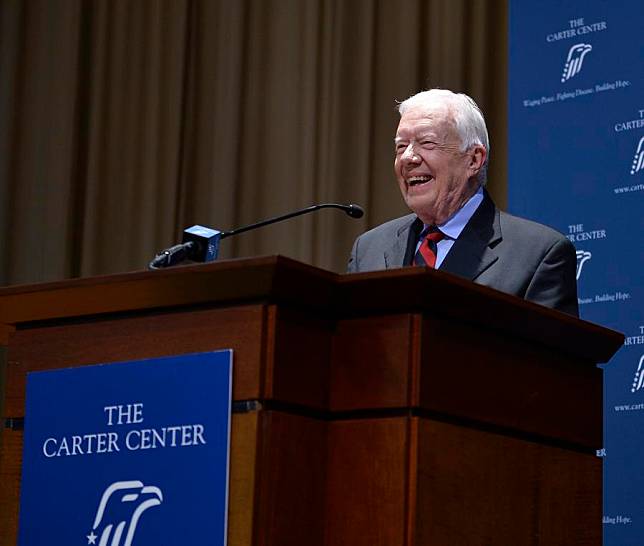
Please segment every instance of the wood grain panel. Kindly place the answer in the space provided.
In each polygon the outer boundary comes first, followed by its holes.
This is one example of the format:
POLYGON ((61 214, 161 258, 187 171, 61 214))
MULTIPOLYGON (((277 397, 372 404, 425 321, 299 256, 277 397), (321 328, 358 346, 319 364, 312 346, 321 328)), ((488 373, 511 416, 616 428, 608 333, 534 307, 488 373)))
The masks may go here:
POLYGON ((0 450, 0 546, 14 546, 17 542, 17 530, 19 507, 19 497, 21 474, 23 435, 22 431, 13 431, 5 428, 2 432, 2 444, 0 450))
POLYGON ((324 486, 326 478, 326 462, 327 422, 280 412, 262 412, 261 431, 261 447, 259 456, 257 500, 254 533, 254 543, 258 546, 322 546, 324 534, 324 486))
POLYGON ((421 418, 419 425, 416 546, 448 545, 453 546, 490 545, 535 546, 601 546, 601 521, 601 460, 594 456, 421 418))
POLYGON ((243 303, 274 303, 324 311, 330 310, 341 315, 357 315, 392 314, 404 312, 433 312, 453 320, 468 321, 482 327, 492 327, 525 340, 540 342, 553 348, 596 362, 605 362, 622 346, 624 336, 619 333, 440 271, 420 268, 403 268, 347 275, 338 275, 279 256, 222 261, 192 266, 4 288, 0 288, 0 323, 18 326, 22 323, 66 317, 89 317, 101 314, 138 310, 147 310, 194 305, 228 306, 243 303), (573 338, 579 343, 568 343, 573 338))
POLYGON ((233 399, 260 399, 260 365, 263 355, 264 306, 259 305, 205 310, 89 321, 81 323, 18 330, 12 336, 8 352, 7 393, 5 404, 5 415, 12 417, 24 417, 25 380, 27 371, 59 368, 91 364, 167 356, 229 348, 234 349, 233 399))
POLYGON ((521 431, 576 443, 591 450, 599 449, 602 444, 602 371, 588 361, 580 361, 567 354, 556 352, 538 344, 531 345, 502 333, 463 323, 423 316, 421 390, 421 407, 453 416, 459 416, 521 431))
POLYGON ((9 325, 4 324, 0 323, 0 347, 8 345, 10 334, 16 329, 9 325))
POLYGON ((406 526, 409 502, 408 474, 409 446, 407 417, 394 418, 336 421, 329 424, 329 452, 326 506, 327 522, 325 546, 402 546, 406 544, 406 526))
POLYGON ((2 445, 2 430, 4 426, 4 420, 6 416, 4 412, 5 405, 6 385, 6 379, 7 361, 6 357, 7 353, 7 347, 0 345, 0 449, 2 445))
POLYGON ((314 314, 270 305, 269 310, 275 311, 274 361, 273 376, 267 375, 267 380, 272 379, 273 391, 266 390, 266 398, 293 403, 324 411, 328 406, 331 345, 335 321, 316 317, 314 314))
POLYGON ((607 362, 623 343, 624 335, 595 324, 583 321, 561 312, 472 282, 463 278, 438 270, 411 267, 338 276, 339 290, 337 301, 352 314, 393 314, 397 312, 423 312, 452 321, 469 323, 484 329, 490 328, 530 343, 539 343, 564 353, 594 362, 607 362))
POLYGON ((409 406, 410 365, 413 360, 413 315, 405 314, 362 318, 339 320, 333 342, 330 408, 335 411, 371 408, 397 408, 409 406))
POLYGON ((251 412, 242 414, 233 414, 232 418, 230 454, 228 534, 228 546, 252 546, 252 532, 255 513, 255 500, 256 478, 255 472, 257 459, 258 424, 260 412, 251 412))
POLYGON ((0 323, 15 324, 66 317, 89 317, 101 314, 128 311, 135 309, 157 309, 207 303, 212 306, 233 305, 243 303, 263 303, 272 300, 294 303, 306 302, 307 307, 326 308, 332 298, 332 284, 337 275, 281 256, 269 256, 254 258, 227 260, 189 266, 182 266, 154 271, 143 271, 46 283, 0 288, 0 323))

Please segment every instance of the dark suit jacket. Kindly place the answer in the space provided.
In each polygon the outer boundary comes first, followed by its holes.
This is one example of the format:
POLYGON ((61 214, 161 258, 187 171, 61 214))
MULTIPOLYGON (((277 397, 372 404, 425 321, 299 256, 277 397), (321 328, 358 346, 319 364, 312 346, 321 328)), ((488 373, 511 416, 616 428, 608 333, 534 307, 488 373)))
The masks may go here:
MULTIPOLYGON (((576 280, 576 255, 574 246, 566 237, 549 227, 505 213, 497 209, 486 191, 484 199, 446 256, 439 269, 516 296, 577 316, 578 310, 576 280)), ((348 266, 349 273, 394 268, 410 264, 417 237, 413 229, 420 223, 415 213, 383 224, 363 234, 355 241, 348 266)))

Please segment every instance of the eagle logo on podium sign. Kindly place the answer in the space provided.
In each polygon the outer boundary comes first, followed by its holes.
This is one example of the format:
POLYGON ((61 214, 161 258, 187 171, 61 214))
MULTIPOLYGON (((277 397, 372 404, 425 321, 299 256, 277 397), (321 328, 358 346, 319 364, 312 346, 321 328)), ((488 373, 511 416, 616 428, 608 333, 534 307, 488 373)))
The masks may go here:
POLYGON ((88 545, 105 546, 131 546, 140 517, 147 509, 160 505, 163 501, 163 495, 161 490, 154 486, 145 486, 140 480, 114 482, 106 488, 101 497, 91 532, 86 536, 88 545))
POLYGON ((562 83, 570 79, 576 75, 581 71, 584 59, 585 56, 592 50, 592 46, 589 44, 580 43, 572 46, 569 51, 562 75, 561 80, 562 83))

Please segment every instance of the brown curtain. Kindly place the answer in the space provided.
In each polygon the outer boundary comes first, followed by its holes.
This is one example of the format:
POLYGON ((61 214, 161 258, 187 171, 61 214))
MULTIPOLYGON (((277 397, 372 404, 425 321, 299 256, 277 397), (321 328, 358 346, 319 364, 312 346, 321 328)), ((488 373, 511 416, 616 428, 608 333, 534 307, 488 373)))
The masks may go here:
POLYGON ((489 190, 502 206, 505 200, 507 0, 128 0, 1 0, 0 13, 0 285, 143 269, 156 250, 177 242, 183 228, 196 222, 226 230, 321 201, 356 202, 368 211, 360 222, 331 210, 222 241, 221 258, 282 254, 328 269, 343 271, 353 238, 366 229, 406 212, 392 174, 393 140, 397 119, 394 102, 433 85, 469 93, 486 112, 492 143, 489 190))

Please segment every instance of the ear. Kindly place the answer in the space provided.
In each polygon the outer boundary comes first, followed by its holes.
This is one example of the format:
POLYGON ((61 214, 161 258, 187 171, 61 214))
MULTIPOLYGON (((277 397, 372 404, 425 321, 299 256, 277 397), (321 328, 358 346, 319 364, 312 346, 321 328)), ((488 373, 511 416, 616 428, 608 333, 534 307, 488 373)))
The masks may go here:
POLYGON ((473 145, 468 152, 468 157, 469 161, 468 168, 470 171, 470 177, 475 176, 479 173, 485 163, 487 156, 487 152, 486 148, 482 145, 473 145))

